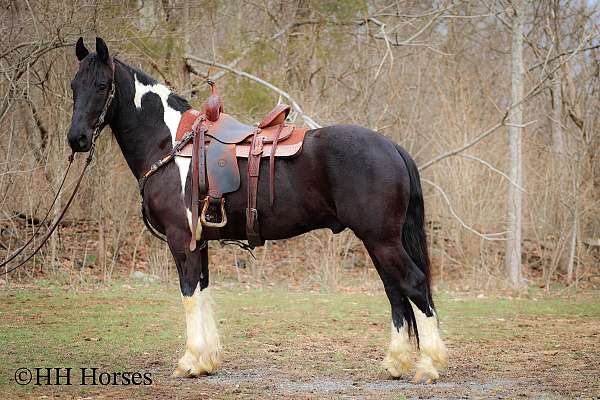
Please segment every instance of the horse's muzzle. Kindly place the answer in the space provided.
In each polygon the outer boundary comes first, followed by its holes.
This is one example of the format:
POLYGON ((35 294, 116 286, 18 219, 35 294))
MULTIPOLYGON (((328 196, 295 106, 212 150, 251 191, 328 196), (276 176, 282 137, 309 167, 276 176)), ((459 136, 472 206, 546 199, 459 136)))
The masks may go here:
POLYGON ((92 142, 92 133, 82 132, 82 130, 76 129, 71 128, 70 133, 69 131, 68 138, 69 144, 71 148, 74 152, 86 152, 90 150, 92 142))

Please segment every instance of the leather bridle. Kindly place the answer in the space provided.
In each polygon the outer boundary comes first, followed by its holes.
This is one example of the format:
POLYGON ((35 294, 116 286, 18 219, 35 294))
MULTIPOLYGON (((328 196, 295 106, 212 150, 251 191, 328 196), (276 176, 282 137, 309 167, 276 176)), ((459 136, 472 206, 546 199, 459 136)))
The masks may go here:
MULTIPOLYGON (((83 168, 77 180, 74 188, 65 206, 62 211, 53 223, 33 252, 15 266, 0 273, 0 275, 5 275, 19 268, 27 263, 33 256, 39 252, 49 239, 60 223, 71 204, 79 188, 84 175, 88 167, 92 160, 95 149, 95 144, 104 126, 105 119, 116 92, 115 75, 115 63, 113 58, 110 61, 112 72, 111 87, 101 112, 96 122, 92 136, 92 142, 83 168)), ((72 152, 68 159, 69 162, 62 179, 58 190, 45 216, 36 229, 33 234, 24 245, 8 256, 4 261, 0 262, 0 268, 5 266, 23 252, 33 241, 40 231, 41 227, 44 225, 59 197, 71 167, 74 161, 74 152, 72 152)))
POLYGON ((101 113, 99 116, 95 125, 92 140, 92 147, 90 150, 91 152, 95 144, 96 140, 99 136, 104 124, 105 118, 109 108, 114 98, 116 90, 115 79, 115 63, 114 59, 110 59, 110 63, 112 71, 111 83, 111 87, 109 91, 108 95, 106 99, 101 113))

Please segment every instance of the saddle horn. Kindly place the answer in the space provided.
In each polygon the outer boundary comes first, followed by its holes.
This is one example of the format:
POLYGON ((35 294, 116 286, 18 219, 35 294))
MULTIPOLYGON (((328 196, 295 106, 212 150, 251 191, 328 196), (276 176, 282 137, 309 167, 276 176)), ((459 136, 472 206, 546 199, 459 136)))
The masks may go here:
POLYGON ((208 98, 204 105, 204 112, 206 116, 209 121, 216 122, 219 118, 221 112, 223 112, 223 103, 218 93, 215 83, 211 80, 207 80, 207 82, 211 88, 211 94, 208 98))

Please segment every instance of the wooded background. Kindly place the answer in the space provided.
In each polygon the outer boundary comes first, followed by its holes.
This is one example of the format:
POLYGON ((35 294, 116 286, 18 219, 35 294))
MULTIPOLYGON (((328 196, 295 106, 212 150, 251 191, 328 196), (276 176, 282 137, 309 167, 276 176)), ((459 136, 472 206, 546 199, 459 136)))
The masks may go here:
MULTIPOLYGON (((366 126, 388 136, 409 150, 421 168, 431 252, 437 283, 483 288, 535 284, 549 288, 552 281, 572 285, 597 285, 600 281, 600 62, 600 5, 590 0, 374 1, 209 1, 159 0, 117 1, 0 0, 0 260, 24 242, 36 228, 56 192, 70 152, 66 140, 72 108, 70 81, 78 68, 73 46, 80 35, 92 50, 95 35, 105 39, 113 56, 144 70, 199 106, 207 95, 206 74, 216 79, 228 112, 248 122, 256 121, 278 102, 278 93, 239 74, 243 70, 280 88, 296 100, 306 114, 322 125, 349 123, 366 126), (213 62, 228 66, 233 72, 206 66, 213 62)), ((72 208, 49 244, 22 270, 2 279, 11 281, 40 276, 64 284, 104 284, 139 269, 161 280, 177 279, 167 247, 147 233, 140 219, 137 186, 108 127, 101 137, 93 165, 72 208)), ((257 260, 232 247, 211 246, 212 279, 233 278, 252 283, 284 282, 291 286, 332 289, 380 283, 364 249, 350 231, 337 235, 321 231, 270 244, 256 252, 257 260)), ((65 194, 73 187, 74 179, 68 179, 65 194)))

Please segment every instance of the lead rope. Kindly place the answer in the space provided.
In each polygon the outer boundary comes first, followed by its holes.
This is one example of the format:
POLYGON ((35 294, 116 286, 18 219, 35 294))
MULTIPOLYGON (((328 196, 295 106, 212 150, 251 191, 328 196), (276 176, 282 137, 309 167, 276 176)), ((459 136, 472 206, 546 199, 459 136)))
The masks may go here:
MULTIPOLYGON (((112 72, 112 77, 111 88, 101 113, 96 123, 92 136, 92 143, 86 159, 85 164, 78 178, 75 186, 66 205, 61 212, 33 252, 18 264, 14 267, 1 272, 0 275, 5 275, 19 268, 25 264, 39 252, 49 239, 52 234, 56 229, 70 206, 79 188, 84 175, 93 158, 95 150, 96 141, 101 132, 108 109, 115 95, 116 90, 115 79, 115 65, 113 60, 111 64, 112 72)), ((32 235, 26 243, 14 252, 5 260, 0 263, 0 268, 4 267, 11 261, 24 251, 33 241, 38 234, 43 224, 45 223, 61 192, 71 167, 74 161, 74 152, 69 157, 69 163, 66 170, 54 199, 45 216, 32 235)))
POLYGON ((0 262, 0 267, 4 266, 14 259, 25 250, 39 233, 42 227, 46 222, 49 216, 51 211, 54 207, 58 199, 59 195, 62 190, 70 169, 73 163, 74 157, 73 152, 69 157, 69 162, 58 189, 54 198, 44 217, 35 230, 32 236, 28 239, 26 243, 24 244, 10 255, 1 264, 0 262))
MULTIPOLYGON (((46 234, 38 245, 31 254, 14 267, 1 272, 0 275, 5 275, 19 268, 24 265, 39 252, 49 239, 53 232, 56 230, 71 204, 79 188, 84 175, 87 168, 91 162, 94 150, 94 144, 91 149, 86 160, 84 167, 68 200, 67 203, 46 234)), ((4 267, 9 262, 22 252, 33 240, 39 231, 39 228, 34 235, 29 239, 27 243, 14 253, 6 260, 0 263, 0 267, 4 267)), ((71 155, 67 173, 74 159, 71 155)), ((53 206, 51 206, 48 211, 46 217, 48 216, 53 206)), ((57 192, 57 198, 59 193, 57 192)))

